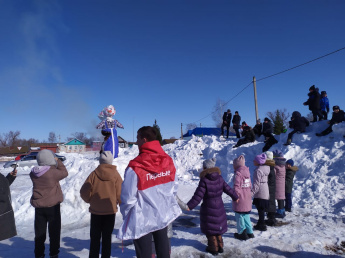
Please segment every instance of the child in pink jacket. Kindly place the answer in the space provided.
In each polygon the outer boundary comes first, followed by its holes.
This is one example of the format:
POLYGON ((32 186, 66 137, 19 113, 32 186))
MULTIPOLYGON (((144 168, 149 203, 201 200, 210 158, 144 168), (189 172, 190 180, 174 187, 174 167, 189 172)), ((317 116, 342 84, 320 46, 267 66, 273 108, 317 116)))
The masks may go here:
POLYGON ((234 184, 234 188, 239 198, 239 202, 233 202, 233 209, 235 212, 235 217, 237 224, 237 233, 235 233, 235 238, 242 240, 246 240, 250 238, 254 238, 252 226, 250 219, 250 214, 252 205, 251 182, 249 168, 245 166, 245 159, 243 155, 242 155, 237 158, 235 158, 233 162, 233 166, 235 171, 234 184))

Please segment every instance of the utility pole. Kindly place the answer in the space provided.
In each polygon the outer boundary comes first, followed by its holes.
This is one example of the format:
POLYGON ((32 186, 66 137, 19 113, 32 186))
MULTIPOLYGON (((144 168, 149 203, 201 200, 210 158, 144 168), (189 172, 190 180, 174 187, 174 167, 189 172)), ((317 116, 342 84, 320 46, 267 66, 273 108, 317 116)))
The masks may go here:
POLYGON ((254 93, 255 109, 256 115, 256 119, 255 123, 259 118, 258 111, 257 96, 256 85, 256 80, 255 76, 253 76, 253 81, 254 93))
POLYGON ((183 131, 182 126, 183 126, 181 122, 181 139, 183 139, 183 131))

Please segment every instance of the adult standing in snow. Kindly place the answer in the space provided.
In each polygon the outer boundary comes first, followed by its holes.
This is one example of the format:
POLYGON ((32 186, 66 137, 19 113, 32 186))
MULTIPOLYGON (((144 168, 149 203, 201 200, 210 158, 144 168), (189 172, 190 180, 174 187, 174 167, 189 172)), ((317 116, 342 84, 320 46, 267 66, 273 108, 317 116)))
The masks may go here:
POLYGON ((35 234, 35 257, 44 257, 47 226, 48 224, 48 228, 50 243, 50 250, 49 255, 53 258, 57 258, 58 256, 60 245, 61 223, 60 203, 63 201, 63 195, 59 181, 67 177, 68 176, 68 172, 64 165, 55 155, 51 150, 43 149, 37 155, 37 161, 38 165, 32 169, 30 175, 33 185, 33 193, 30 202, 35 209, 35 220, 34 224, 35 234))
POLYGON ((266 225, 270 226, 274 226, 277 225, 277 220, 275 219, 276 207, 275 195, 276 189, 276 176, 274 166, 275 168, 275 162, 273 159, 273 153, 270 151, 266 151, 265 153, 267 157, 265 164, 269 166, 270 168, 270 172, 268 176, 269 197, 269 205, 265 211, 267 212, 267 220, 265 221, 266 225))
POLYGON ((224 136, 224 127, 226 127, 227 131, 227 139, 229 136, 229 131, 232 115, 231 111, 229 108, 226 113, 225 111, 222 118, 223 123, 222 121, 221 130, 221 136, 224 136))
POLYGON ((221 175, 221 172, 219 168, 215 166, 216 160, 217 159, 214 158, 203 161, 203 170, 200 175, 200 179, 199 184, 192 198, 187 204, 190 210, 194 209, 203 200, 200 211, 200 227, 202 232, 206 235, 208 242, 206 251, 214 255, 224 252, 224 247, 222 235, 227 231, 227 221, 226 214, 222 197, 223 192, 230 196, 234 202, 238 200, 238 196, 234 190, 226 183, 221 175))
POLYGON ((105 151, 100 154, 99 162, 100 164, 87 178, 80 190, 81 197, 85 202, 90 204, 89 210, 91 214, 90 241, 90 247, 89 258, 99 258, 100 242, 102 238, 102 257, 107 258, 111 257, 111 238, 115 222, 115 215, 117 211, 117 204, 121 204, 121 189, 122 179, 117 170, 116 166, 112 165, 114 157, 110 151, 105 151))
POLYGON ((305 132, 306 127, 309 126, 309 122, 305 117, 301 116, 300 112, 296 111, 295 110, 292 114, 291 121, 289 121, 289 127, 293 129, 288 135, 287 142, 283 145, 290 145, 292 141, 292 135, 298 132, 302 133, 305 132))
POLYGON ((11 202, 11 198, 10 187, 9 187, 13 182, 16 179, 17 171, 15 168, 13 171, 9 173, 6 177, 0 173, 0 190, 1 188, 0 195, 0 241, 3 240, 16 236, 17 234, 16 230, 14 214, 11 202))
POLYGON ((332 117, 330 121, 328 121, 328 124, 331 124, 325 130, 320 133, 316 133, 317 136, 323 136, 327 135, 333 131, 332 128, 334 124, 340 123, 344 121, 345 121, 345 114, 343 110, 340 110, 339 106, 337 105, 335 106, 333 106, 333 112, 332 117))
POLYGON ((313 116, 313 121, 311 122, 316 122, 318 117, 320 121, 321 120, 323 119, 321 112, 320 103, 320 93, 316 90, 315 85, 312 85, 309 89, 308 97, 309 95, 309 97, 307 101, 303 103, 303 105, 307 105, 309 106, 309 110, 312 112, 313 116))
POLYGON ((278 203, 278 208, 276 214, 276 218, 284 218, 285 216, 285 207, 284 203, 285 199, 285 185, 286 169, 285 164, 286 160, 284 157, 282 152, 278 150, 274 150, 273 153, 275 164, 276 184, 276 188, 275 197, 278 203))
POLYGON ((254 229, 262 231, 266 231, 267 229, 265 222, 265 209, 267 209, 269 205, 269 193, 268 180, 268 176, 270 172, 270 167, 265 164, 267 158, 266 154, 262 153, 262 154, 256 156, 253 162, 256 167, 254 171, 253 177, 252 194, 254 198, 253 203, 256 207, 258 211, 259 219, 257 223, 254 227, 254 229))
POLYGON ((241 125, 240 126, 241 121, 241 118, 238 111, 235 111, 235 115, 233 117, 232 121, 233 125, 233 129, 234 129, 236 133, 236 137, 239 138, 240 138, 240 134, 239 130, 241 125))
POLYGON ((137 142, 139 149, 139 155, 134 159, 130 161, 124 175, 124 181, 122 185, 120 210, 123 216, 123 222, 119 229, 117 237, 122 240, 129 239, 133 239, 137 257, 151 258, 152 252, 151 242, 153 237, 154 239, 156 252, 158 257, 170 257, 169 250, 169 242, 167 234, 167 226, 179 216, 182 212, 176 200, 176 194, 178 185, 176 181, 176 171, 172 158, 165 153, 157 139, 157 133, 155 128, 148 126, 144 126, 137 131, 137 142))

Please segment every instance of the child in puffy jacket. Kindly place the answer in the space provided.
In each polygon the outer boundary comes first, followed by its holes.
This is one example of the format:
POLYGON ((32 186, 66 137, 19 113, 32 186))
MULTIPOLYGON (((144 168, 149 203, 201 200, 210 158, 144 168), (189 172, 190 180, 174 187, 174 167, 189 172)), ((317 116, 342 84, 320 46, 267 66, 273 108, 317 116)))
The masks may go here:
POLYGON ((276 214, 276 218, 284 218, 285 216, 285 207, 284 203, 285 199, 285 181, 286 171, 285 164, 286 160, 284 157, 282 152, 278 150, 274 150, 273 153, 275 164, 275 168, 274 166, 276 177, 276 188, 275 197, 278 203, 278 208, 276 214))
POLYGON ((254 171, 253 177, 252 194, 254 197, 253 203, 256 207, 258 211, 259 219, 257 223, 254 227, 254 229, 262 231, 266 231, 267 229, 265 222, 265 209, 267 209, 269 205, 269 197, 268 176, 270 173, 270 167, 267 165, 265 165, 267 158, 266 154, 262 153, 262 154, 256 156, 253 162, 256 167, 254 171))
POLYGON ((250 219, 250 214, 252 206, 251 189, 251 182, 249 168, 245 166, 245 159, 243 155, 238 156, 240 157, 234 159, 233 166, 235 171, 234 182, 234 189, 239 197, 239 201, 237 203, 233 203, 233 209, 235 212, 235 216, 237 224, 237 233, 234 234, 235 238, 242 240, 246 240, 250 238, 254 238, 252 226, 250 219))
POLYGON ((115 221, 115 215, 117 211, 117 205, 121 203, 121 185, 123 180, 119 174, 115 165, 112 165, 114 157, 110 151, 105 151, 100 154, 99 162, 100 164, 88 177, 80 189, 80 196, 85 202, 90 204, 89 210, 91 214, 90 238, 90 246, 89 257, 99 257, 100 245, 102 239, 102 257, 111 257, 111 239, 115 221))
POLYGON ((298 166, 294 166, 294 162, 292 159, 288 159, 290 160, 287 160, 285 165, 286 169, 285 191, 285 211, 290 212, 291 212, 292 204, 292 196, 293 180, 295 175, 298 170, 298 166))
POLYGON ((203 200, 200 211, 200 225, 201 231, 207 236, 208 243, 206 251, 214 255, 224 252, 224 247, 222 235, 227 231, 227 221, 226 214, 222 197, 223 192, 230 196, 234 202, 238 200, 238 196, 234 190, 225 182, 221 175, 221 172, 219 168, 215 166, 216 160, 214 158, 203 161, 203 170, 200 175, 200 182, 192 198, 187 204, 189 211, 193 209, 203 200))

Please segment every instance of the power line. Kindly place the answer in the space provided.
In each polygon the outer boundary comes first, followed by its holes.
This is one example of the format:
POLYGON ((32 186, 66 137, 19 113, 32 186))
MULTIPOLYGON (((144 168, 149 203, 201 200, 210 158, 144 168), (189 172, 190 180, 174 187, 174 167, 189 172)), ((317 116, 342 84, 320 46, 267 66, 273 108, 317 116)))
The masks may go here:
POLYGON ((282 71, 265 77, 255 80, 258 81, 264 80, 266 79, 283 73, 297 68, 310 63, 323 58, 328 56, 345 49, 345 47, 344 47, 340 49, 339 49, 324 55, 314 59, 306 62, 304 63, 293 67, 282 71))
MULTIPOLYGON (((256 80, 258 82, 283 73, 297 68, 310 63, 328 56, 338 52, 345 49, 345 47, 339 49, 324 55, 311 60, 301 64, 282 71, 256 80)), ((254 82, 252 81, 240 91, 233 97, 224 104, 221 107, 223 107, 226 105, 240 94, 246 89, 254 82)), ((220 109, 220 107, 219 108, 217 108, 212 112, 206 116, 192 123, 196 123, 208 117, 220 109)))

